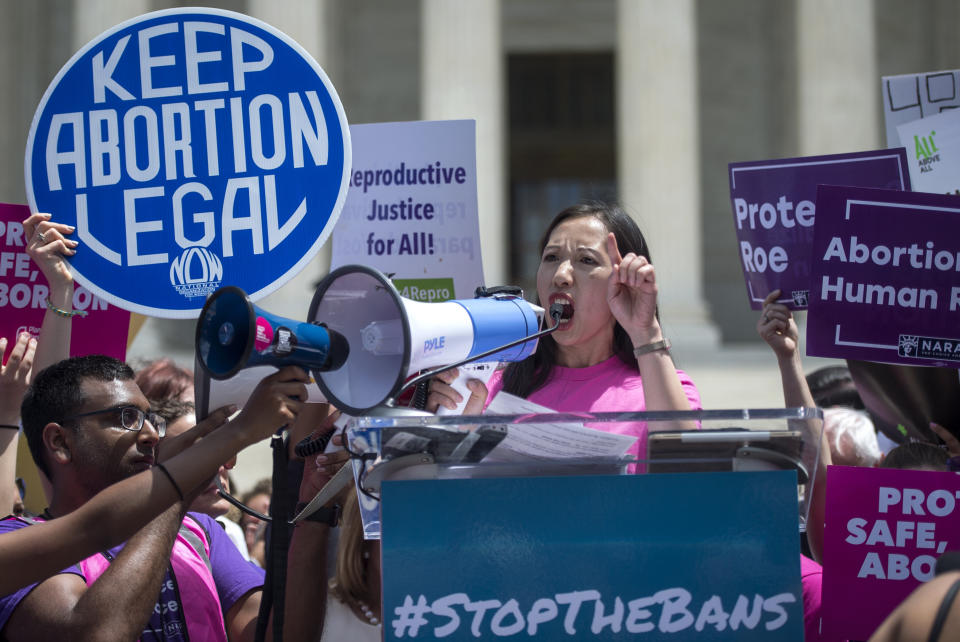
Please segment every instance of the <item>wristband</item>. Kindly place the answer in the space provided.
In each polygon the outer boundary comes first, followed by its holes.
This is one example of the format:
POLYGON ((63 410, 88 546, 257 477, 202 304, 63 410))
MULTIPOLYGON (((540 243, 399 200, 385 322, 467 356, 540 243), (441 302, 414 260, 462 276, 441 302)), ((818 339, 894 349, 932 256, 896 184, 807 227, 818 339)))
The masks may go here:
POLYGON ((57 315, 66 318, 71 318, 75 316, 86 317, 88 313, 86 311, 78 310, 69 311, 58 308, 53 304, 48 296, 46 299, 46 307, 57 315))
POLYGON ((182 502, 185 499, 181 489, 171 474, 162 463, 156 463, 155 467, 162 471, 168 479, 174 488, 182 502))
POLYGON ((0 424, 0 429, 7 429, 19 431, 20 427, 19 425, 11 424, 0 424))
POLYGON ((672 344, 668 339, 664 338, 662 340, 645 344, 634 348, 633 353, 636 358, 646 354, 662 350, 669 350, 672 344))

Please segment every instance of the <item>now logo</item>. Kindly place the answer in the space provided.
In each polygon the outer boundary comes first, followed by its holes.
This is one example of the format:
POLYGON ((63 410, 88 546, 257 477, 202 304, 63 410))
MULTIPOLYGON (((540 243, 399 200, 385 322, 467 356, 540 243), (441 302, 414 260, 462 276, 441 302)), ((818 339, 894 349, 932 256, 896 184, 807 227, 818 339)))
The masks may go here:
POLYGON ((221 281, 223 272, 222 263, 218 257, 205 248, 195 246, 187 249, 183 254, 172 261, 170 267, 170 282, 174 285, 183 285, 221 281))

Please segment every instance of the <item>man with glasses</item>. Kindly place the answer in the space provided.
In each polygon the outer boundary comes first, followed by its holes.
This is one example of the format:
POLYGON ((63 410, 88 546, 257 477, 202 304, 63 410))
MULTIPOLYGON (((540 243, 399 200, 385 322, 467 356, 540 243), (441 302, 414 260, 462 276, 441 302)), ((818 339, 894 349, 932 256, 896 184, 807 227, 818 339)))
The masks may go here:
MULTIPOLYGON (((186 512, 194 494, 189 494, 138 532, 122 546, 105 551, 38 584, 0 598, 0 638, 11 641, 26 640, 102 638, 112 640, 229 640, 253 639, 264 578, 262 570, 245 561, 224 533, 209 516, 186 512)), ((52 497, 42 519, 54 519, 73 511, 107 486, 155 465, 159 441, 165 432, 166 422, 154 412, 134 381, 134 373, 126 364, 109 357, 96 355, 66 359, 37 374, 21 405, 23 426, 34 461, 52 482, 52 497)), ((306 372, 290 367, 291 377, 270 384, 298 410, 306 397, 306 372)), ((23 522, 11 528, 27 527, 23 522)), ((1 523, 9 529, 10 520, 1 523)))

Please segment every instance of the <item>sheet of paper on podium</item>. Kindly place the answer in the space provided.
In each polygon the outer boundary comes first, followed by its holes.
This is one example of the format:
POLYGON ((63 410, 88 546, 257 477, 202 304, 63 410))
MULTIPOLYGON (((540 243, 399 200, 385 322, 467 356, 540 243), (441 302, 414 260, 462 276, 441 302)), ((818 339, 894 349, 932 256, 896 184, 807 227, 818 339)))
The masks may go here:
MULTIPOLYGON (((548 460, 583 459, 617 461, 623 459, 628 450, 636 441, 636 437, 610 433, 571 423, 531 423, 527 424, 511 424, 504 439, 483 459, 484 463, 511 463, 527 461, 531 459, 548 460)), ((486 415, 500 414, 505 415, 552 413, 557 411, 500 391, 487 408, 486 415)))

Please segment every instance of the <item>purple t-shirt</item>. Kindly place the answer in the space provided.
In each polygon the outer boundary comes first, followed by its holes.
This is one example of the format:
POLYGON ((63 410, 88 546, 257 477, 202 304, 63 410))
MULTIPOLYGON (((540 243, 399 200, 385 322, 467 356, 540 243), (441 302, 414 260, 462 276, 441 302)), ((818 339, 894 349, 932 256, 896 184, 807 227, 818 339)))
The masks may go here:
MULTIPOLYGON (((189 512, 190 517, 204 528, 208 536, 210 563, 222 610, 225 614, 236 601, 251 590, 262 587, 264 580, 264 571, 244 559, 222 528, 210 516, 189 512)), ((179 627, 168 627, 172 613, 168 606, 172 598, 171 584, 168 571, 153 613, 141 639, 150 639, 149 631, 175 630, 179 627)), ((33 584, 12 594, 0 597, 0 633, 16 607, 37 584, 33 584)), ((16 519, 0 520, 0 534, 29 526, 22 521, 16 519)), ((73 565, 60 572, 84 576, 78 565, 73 565)), ((122 544, 107 551, 109 557, 115 558, 123 548, 122 544)), ((152 639, 170 639, 162 635, 152 639)))
MULTIPOLYGON (((527 397, 531 401, 559 412, 597 412, 642 411, 646 410, 642 380, 635 367, 628 366, 616 355, 598 364, 583 368, 554 367, 546 384, 527 397)), ((627 451, 641 460, 646 457, 647 424, 643 422, 594 423, 591 427, 608 432, 635 436, 640 439, 627 451)), ((695 385, 685 372, 677 370, 678 377, 690 404, 690 410, 698 410, 702 408, 700 397, 695 385)), ((488 404, 503 387, 502 371, 497 371, 488 382, 488 404)))

